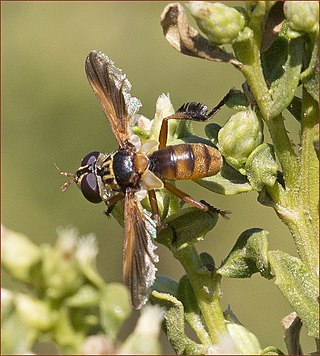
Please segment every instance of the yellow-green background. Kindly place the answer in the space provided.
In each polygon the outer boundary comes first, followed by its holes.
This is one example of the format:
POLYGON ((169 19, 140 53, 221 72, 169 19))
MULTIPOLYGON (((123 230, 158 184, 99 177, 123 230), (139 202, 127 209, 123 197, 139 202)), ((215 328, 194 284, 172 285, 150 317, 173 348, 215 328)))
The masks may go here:
MULTIPOLYGON (((172 48, 164 39, 160 25, 160 14, 167 2, 4 2, 2 8, 2 220, 7 227, 24 233, 38 244, 55 241, 57 226, 76 226, 82 234, 93 232, 97 235, 100 251, 98 258, 98 269, 107 281, 121 281, 122 228, 112 219, 108 221, 103 214, 104 205, 93 205, 86 201, 75 185, 62 195, 58 187, 65 181, 54 166, 53 159, 62 170, 74 172, 85 154, 95 150, 106 152, 114 150, 117 146, 106 120, 84 74, 84 59, 91 49, 98 49, 106 52, 127 75, 133 86, 132 93, 142 101, 143 106, 140 112, 149 117, 153 116, 156 99, 162 93, 169 93, 176 108, 186 101, 200 101, 214 107, 231 87, 240 87, 242 80, 241 74, 228 64, 215 63, 181 55, 172 48)), ((256 202, 257 194, 253 192, 248 194, 230 197, 220 196, 201 188, 190 182, 184 182, 179 185, 199 199, 204 198, 214 206, 232 211, 231 221, 221 220, 213 231, 208 234, 205 241, 198 244, 198 250, 212 253, 218 265, 226 256, 241 232, 252 227, 260 227, 269 231, 269 249, 280 249, 295 255, 294 246, 287 230, 270 208, 263 207, 256 202)), ((243 324, 257 335, 263 347, 274 345, 285 351, 280 320, 292 310, 272 282, 255 275, 252 279, 242 280, 223 280, 222 287, 224 308, 229 304, 243 324)), ((160 256, 159 273, 178 279, 183 273, 182 268, 163 247, 159 247, 158 252, 160 256)), ((290 116, 287 121, 287 127, 293 138, 297 137, 298 127, 290 116)), ((223 125, 231 111, 224 108, 214 120, 223 125)), ((134 327, 132 319, 125 326, 121 333, 122 338, 134 327)), ((313 342, 304 335, 305 351, 313 350, 313 342)), ((204 125, 198 124, 197 133, 202 134, 204 125)), ((169 353, 173 350, 167 345, 164 350, 169 353)), ((4 284, 8 286, 9 282, 4 274, 4 284)))

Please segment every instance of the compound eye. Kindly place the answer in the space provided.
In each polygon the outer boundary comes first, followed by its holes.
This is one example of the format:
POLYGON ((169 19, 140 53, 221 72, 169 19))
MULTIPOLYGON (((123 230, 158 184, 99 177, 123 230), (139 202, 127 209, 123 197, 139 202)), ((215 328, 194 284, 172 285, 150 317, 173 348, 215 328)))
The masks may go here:
POLYGON ((98 183, 96 177, 94 173, 89 173, 85 175, 82 177, 81 182, 80 188, 82 192, 86 199, 92 203, 100 203, 102 200, 100 196, 99 191, 98 183))
POLYGON ((82 159, 81 164, 82 167, 88 165, 90 166, 91 165, 95 163, 100 153, 96 151, 95 151, 88 154, 82 159))

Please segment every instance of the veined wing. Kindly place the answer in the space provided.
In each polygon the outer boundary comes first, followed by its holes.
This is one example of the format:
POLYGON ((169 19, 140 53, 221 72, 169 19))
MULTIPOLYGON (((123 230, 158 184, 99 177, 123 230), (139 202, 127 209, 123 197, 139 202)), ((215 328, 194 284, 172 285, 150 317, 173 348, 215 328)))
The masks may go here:
POLYGON ((154 253, 156 248, 151 239, 156 237, 156 228, 155 223, 143 209, 139 200, 134 192, 128 191, 125 197, 125 211, 124 215, 125 225, 125 231, 123 255, 123 276, 124 282, 128 287, 131 293, 131 298, 132 304, 136 309, 140 309, 146 302, 152 285, 155 279, 156 268, 154 263, 158 262, 158 256, 154 253))
POLYGON ((107 117, 113 132, 120 146, 123 147, 124 143, 129 139, 131 134, 130 129, 130 124, 132 116, 138 111, 141 106, 140 102, 137 98, 131 97, 130 93, 131 85, 124 74, 122 74, 121 70, 114 66, 113 62, 105 53, 98 51, 91 51, 87 57, 85 64, 85 69, 88 80, 102 107, 104 112, 107 117))

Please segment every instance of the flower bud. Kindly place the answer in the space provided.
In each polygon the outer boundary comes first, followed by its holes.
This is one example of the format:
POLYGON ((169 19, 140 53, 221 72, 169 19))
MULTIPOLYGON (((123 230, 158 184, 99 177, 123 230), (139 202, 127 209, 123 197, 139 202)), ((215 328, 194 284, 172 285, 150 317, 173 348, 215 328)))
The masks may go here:
POLYGON ((261 347, 259 342, 256 336, 244 327, 238 320, 229 307, 224 314, 225 314, 225 319, 228 320, 227 327, 229 335, 230 336, 238 354, 244 354, 248 355, 253 354, 261 354, 261 347))
POLYGON ((230 165, 237 169, 243 174, 243 168, 251 152, 263 142, 263 125, 262 121, 250 107, 248 110, 239 112, 232 116, 220 130, 218 136, 218 146, 222 154, 230 165))
POLYGON ((103 335, 93 335, 86 338, 81 348, 82 350, 82 354, 85 355, 109 355, 116 354, 115 346, 113 340, 103 335))
POLYGON ((14 302, 14 293, 7 289, 3 288, 1 288, 1 320, 2 322, 8 317, 11 312, 13 308, 14 302))
POLYGON ((47 290, 49 297, 56 299, 65 297, 75 292, 79 288, 82 283, 82 273, 76 255, 78 235, 77 230, 70 228, 66 229, 58 229, 58 239, 55 247, 53 248, 47 245, 42 246, 43 263, 42 270, 44 280, 46 284, 47 290))
POLYGON ((161 354, 161 349, 159 339, 159 335, 162 321, 164 316, 164 311, 158 306, 146 306, 142 311, 139 319, 138 319, 136 327, 132 334, 126 339, 121 348, 119 354, 161 354))
POLYGON ((216 44, 230 44, 240 31, 242 31, 245 25, 245 19, 243 15, 235 9, 220 3, 211 3, 204 1, 192 1, 187 5, 189 8, 192 15, 195 19, 199 27, 208 38, 212 42, 216 44))
POLYGON ((317 1, 286 1, 284 5, 284 12, 285 16, 289 22, 289 25, 293 30, 306 32, 308 33, 317 31, 318 27, 319 17, 319 5, 317 1))
POLYGON ((1 234, 2 238, 2 262, 4 267, 11 273, 13 277, 25 282, 30 282, 31 276, 31 268, 40 261, 40 249, 34 244, 24 235, 10 230, 3 227, 1 228, 2 232, 1 234))
POLYGON ((56 316, 54 312, 49 307, 46 303, 35 298, 24 294, 18 294, 15 299, 15 303, 17 310, 17 312, 26 325, 30 326, 32 328, 42 331, 48 331, 53 325, 56 320, 56 316))
POLYGON ((265 186, 273 187, 277 179, 278 173, 278 166, 276 162, 273 150, 273 146, 265 143, 258 146, 250 155, 245 165, 246 174, 249 181, 253 189, 259 191, 265 186))
MULTIPOLYGON (((150 138, 153 139, 158 140, 163 118, 172 115, 175 111, 172 105, 169 94, 161 94, 158 98, 156 104, 156 110, 154 120, 152 120, 152 123, 150 131, 150 138)), ((174 120, 170 120, 168 124, 168 141, 172 140, 172 136, 177 124, 174 120)))

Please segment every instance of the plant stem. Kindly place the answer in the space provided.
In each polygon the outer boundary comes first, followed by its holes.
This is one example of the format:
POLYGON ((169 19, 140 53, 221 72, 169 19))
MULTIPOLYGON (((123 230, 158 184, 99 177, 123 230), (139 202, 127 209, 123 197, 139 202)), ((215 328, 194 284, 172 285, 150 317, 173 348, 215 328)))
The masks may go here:
POLYGON ((176 258, 178 259, 184 268, 188 276, 192 286, 208 330, 212 343, 215 344, 219 341, 219 337, 223 334, 227 333, 227 330, 223 314, 220 303, 220 281, 221 277, 214 275, 203 267, 201 260, 194 246, 189 246, 174 253, 176 258))
POLYGON ((303 91, 303 99, 301 125, 301 145, 299 190, 301 199, 302 214, 304 215, 306 225, 308 232, 304 238, 304 244, 308 244, 310 247, 310 254, 308 257, 309 265, 315 273, 318 271, 318 255, 319 231, 318 208, 319 186, 319 162, 313 144, 313 139, 318 133, 317 123, 318 121, 318 108, 317 103, 305 89, 303 91))
POLYGON ((283 202, 281 203, 287 207, 292 207, 296 205, 297 200, 298 180, 299 168, 297 158, 295 154, 286 130, 284 124, 284 118, 280 115, 272 119, 266 121, 272 140, 274 147, 276 155, 281 165, 282 170, 285 178, 286 188, 286 195, 288 199, 287 203, 283 202))
POLYGON ((255 38, 253 32, 251 37, 249 36, 240 41, 233 44, 233 48, 237 58, 244 64, 240 69, 250 86, 252 92, 259 107, 261 113, 264 119, 269 119, 270 107, 272 100, 271 96, 264 78, 260 58, 259 43, 259 39, 255 38))
POLYGON ((263 118, 270 132, 276 154, 283 172, 286 186, 285 190, 275 187, 267 189, 269 194, 274 200, 273 206, 281 220, 287 225, 294 239, 300 257, 311 271, 317 271, 318 265, 318 210, 318 162, 312 141, 315 135, 315 123, 317 119, 317 109, 313 99, 305 90, 303 96, 303 111, 301 139, 301 166, 291 143, 284 125, 284 120, 282 115, 271 117, 271 109, 274 103, 265 81, 260 58, 259 37, 249 36, 249 32, 242 39, 234 43, 233 47, 237 58, 244 64, 240 69, 249 84, 263 118))

